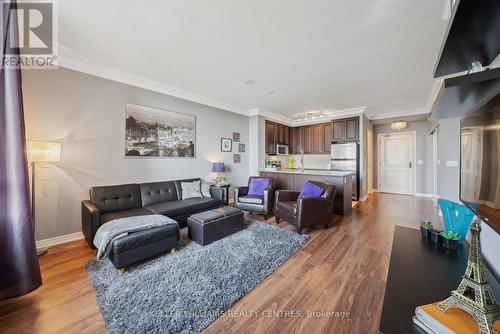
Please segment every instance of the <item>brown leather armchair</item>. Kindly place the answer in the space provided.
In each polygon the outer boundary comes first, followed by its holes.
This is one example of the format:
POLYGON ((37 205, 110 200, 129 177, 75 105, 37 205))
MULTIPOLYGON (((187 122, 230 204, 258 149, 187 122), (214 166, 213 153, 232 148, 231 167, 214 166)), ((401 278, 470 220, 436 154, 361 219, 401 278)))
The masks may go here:
MULTIPOLYGON (((242 210, 251 212, 255 213, 264 214, 265 219, 267 219, 271 213, 273 208, 274 198, 273 180, 269 178, 269 185, 264 191, 263 196, 258 196, 248 195, 249 186, 235 187, 234 192, 234 206, 242 210)), ((253 178, 264 178, 262 177, 250 177, 248 182, 248 186, 253 178)))
POLYGON ((290 223, 295 225, 298 233, 302 234, 302 228, 316 226, 320 225, 326 228, 330 226, 331 218, 333 210, 333 201, 336 189, 334 185, 324 183, 315 181, 310 181, 324 190, 322 195, 318 197, 307 196, 299 198, 300 192, 285 190, 276 191, 276 206, 275 213, 276 223, 279 224, 281 218, 290 223))

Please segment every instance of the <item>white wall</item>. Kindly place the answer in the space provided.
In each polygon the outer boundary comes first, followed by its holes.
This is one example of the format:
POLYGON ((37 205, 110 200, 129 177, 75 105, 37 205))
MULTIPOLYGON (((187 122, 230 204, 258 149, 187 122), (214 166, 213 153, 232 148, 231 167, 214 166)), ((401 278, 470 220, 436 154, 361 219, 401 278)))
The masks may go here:
POLYGON ((460 152, 460 118, 450 118, 448 119, 443 119, 439 121, 438 150, 438 193, 441 198, 451 200, 456 202, 460 202, 459 195, 459 182, 460 174, 459 170, 460 152))
MULTIPOLYGON (((432 137, 429 133, 430 129, 430 122, 426 121, 416 121, 412 122, 408 122, 408 127, 402 131, 416 131, 416 175, 416 193, 423 194, 432 194, 432 143, 432 137), (417 164, 419 159, 423 164, 417 164)), ((385 124, 383 125, 377 125, 373 126, 374 138, 374 188, 378 188, 378 145, 377 140, 378 134, 385 133, 393 133, 398 131, 391 129, 390 124, 385 124)))
POLYGON ((248 117, 190 102, 162 94, 65 69, 27 71, 23 73, 23 85, 27 138, 62 142, 62 162, 52 165, 39 165, 37 176, 36 209, 36 239, 40 240, 81 231, 80 201, 87 198, 91 186, 179 179, 191 177, 211 178, 211 161, 224 161, 229 171, 228 176, 233 185, 246 184, 249 173, 248 153, 250 149, 248 117), (197 125, 196 138, 196 159, 157 158, 124 158, 124 141, 125 107, 126 102, 176 111, 196 116, 197 125), (232 131, 241 133, 241 142, 246 144, 246 153, 242 153, 242 164, 233 164, 233 156, 237 143, 233 147, 233 153, 220 152, 220 137, 232 137, 232 131))

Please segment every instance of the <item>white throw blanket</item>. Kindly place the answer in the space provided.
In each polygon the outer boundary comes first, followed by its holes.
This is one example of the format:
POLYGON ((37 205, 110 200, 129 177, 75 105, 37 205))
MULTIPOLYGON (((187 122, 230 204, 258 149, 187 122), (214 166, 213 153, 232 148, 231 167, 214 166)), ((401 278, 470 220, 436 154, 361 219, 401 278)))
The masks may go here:
POLYGON ((148 229, 178 223, 174 220, 162 215, 155 214, 151 215, 135 216, 117 219, 108 222, 102 225, 97 231, 93 241, 98 250, 97 259, 100 260, 109 254, 111 250, 109 246, 112 240, 125 236, 129 233, 148 229))

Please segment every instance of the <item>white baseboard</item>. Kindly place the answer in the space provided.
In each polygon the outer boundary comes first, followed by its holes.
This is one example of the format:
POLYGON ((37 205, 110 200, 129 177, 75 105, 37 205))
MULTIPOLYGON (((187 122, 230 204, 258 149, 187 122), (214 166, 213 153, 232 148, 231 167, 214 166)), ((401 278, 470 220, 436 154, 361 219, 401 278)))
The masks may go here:
POLYGON ((368 196, 369 195, 366 195, 362 197, 358 200, 361 201, 362 201, 362 202, 367 200, 368 196))
POLYGON ((84 236, 82 232, 77 232, 75 233, 69 234, 51 238, 36 241, 36 247, 37 251, 43 249, 53 246, 73 241, 80 240, 84 238, 84 236))
POLYGON ((434 196, 433 194, 423 193, 415 193, 414 196, 419 197, 433 198, 434 196))

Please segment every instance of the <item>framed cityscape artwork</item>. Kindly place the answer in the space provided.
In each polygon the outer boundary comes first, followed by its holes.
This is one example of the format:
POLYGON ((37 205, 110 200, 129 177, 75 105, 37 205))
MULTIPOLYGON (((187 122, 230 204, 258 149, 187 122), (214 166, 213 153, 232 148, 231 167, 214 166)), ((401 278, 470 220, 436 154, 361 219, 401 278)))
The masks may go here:
POLYGON ((183 158, 195 158, 196 120, 195 116, 172 111, 137 105, 126 103, 125 128, 125 157, 160 157, 183 158))

